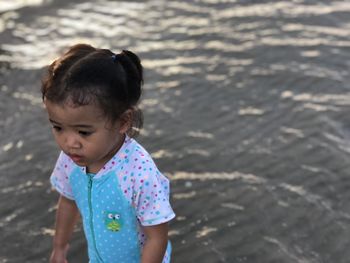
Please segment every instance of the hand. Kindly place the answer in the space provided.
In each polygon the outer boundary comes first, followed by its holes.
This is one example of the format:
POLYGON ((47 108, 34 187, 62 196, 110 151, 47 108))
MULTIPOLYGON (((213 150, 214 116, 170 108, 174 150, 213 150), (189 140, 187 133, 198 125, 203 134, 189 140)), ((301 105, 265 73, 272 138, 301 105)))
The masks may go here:
POLYGON ((68 263, 67 259, 66 258, 67 252, 69 247, 68 243, 64 248, 54 248, 51 254, 49 263, 68 263))

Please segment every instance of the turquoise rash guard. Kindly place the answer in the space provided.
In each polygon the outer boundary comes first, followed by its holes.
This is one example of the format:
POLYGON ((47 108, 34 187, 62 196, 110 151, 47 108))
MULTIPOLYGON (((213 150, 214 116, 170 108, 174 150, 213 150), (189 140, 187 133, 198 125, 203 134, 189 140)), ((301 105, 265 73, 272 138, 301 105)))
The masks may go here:
POLYGON ((113 172, 108 173, 99 178, 95 179, 93 174, 85 174, 78 167, 72 173, 69 179, 76 202, 82 217, 85 235, 87 240, 89 257, 91 263, 113 262, 125 262, 136 263, 140 262, 141 250, 138 238, 137 227, 137 218, 134 209, 128 202, 118 187, 118 183, 117 178, 113 172))
MULTIPOLYGON (((151 157, 142 146, 133 139, 127 137, 124 144, 110 161, 96 174, 86 173, 85 167, 78 166, 65 154, 61 152, 51 177, 51 184, 60 194, 76 202, 82 218, 85 236, 87 241, 90 263, 139 263, 141 259, 142 247, 147 242, 141 226, 151 226, 168 222, 175 217, 169 201, 169 180, 159 172, 151 157)), ((170 263, 171 246, 169 241, 163 263, 170 263)))

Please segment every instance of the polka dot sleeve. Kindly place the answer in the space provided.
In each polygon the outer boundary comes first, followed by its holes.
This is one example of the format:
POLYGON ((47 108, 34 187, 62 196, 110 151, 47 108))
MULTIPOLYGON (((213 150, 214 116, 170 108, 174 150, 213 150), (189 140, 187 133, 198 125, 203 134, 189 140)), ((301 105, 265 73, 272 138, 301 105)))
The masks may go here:
POLYGON ((54 169, 50 178, 51 184, 54 189, 58 192, 65 197, 69 199, 74 200, 74 198, 71 187, 69 183, 69 179, 68 175, 72 169, 72 161, 62 152, 61 152, 57 161, 54 169))
POLYGON ((136 209, 136 213, 141 225, 146 226, 158 225, 169 221, 175 217, 175 215, 171 207, 169 200, 169 180, 164 175, 160 173, 150 157, 146 155, 139 167, 140 172, 136 178, 134 193, 134 204, 136 209))

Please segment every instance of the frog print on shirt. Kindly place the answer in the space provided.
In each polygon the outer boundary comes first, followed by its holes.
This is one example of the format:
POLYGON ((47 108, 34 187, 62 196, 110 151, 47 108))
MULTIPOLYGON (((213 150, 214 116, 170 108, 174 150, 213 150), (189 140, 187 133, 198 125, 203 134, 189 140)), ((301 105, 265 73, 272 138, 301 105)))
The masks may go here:
POLYGON ((105 224, 108 230, 115 232, 120 231, 122 226, 122 222, 121 217, 119 213, 114 211, 106 211, 105 214, 105 224))

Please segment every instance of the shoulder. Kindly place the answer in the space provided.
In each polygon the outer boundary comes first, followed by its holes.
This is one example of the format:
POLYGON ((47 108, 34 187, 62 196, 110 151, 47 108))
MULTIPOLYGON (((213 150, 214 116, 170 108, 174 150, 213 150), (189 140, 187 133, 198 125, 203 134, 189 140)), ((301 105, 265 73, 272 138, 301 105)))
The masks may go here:
POLYGON ((56 165, 54 169, 54 173, 59 173, 70 174, 72 170, 76 167, 76 165, 71 159, 71 158, 62 151, 61 151, 57 160, 56 165))
POLYGON ((71 187, 69 181, 69 177, 72 171, 76 166, 73 162, 67 155, 62 152, 61 152, 59 156, 54 169, 51 175, 50 180, 52 187, 57 190, 60 194, 68 198, 73 200, 74 198, 71 187))
POLYGON ((62 151, 61 151, 59 156, 58 157, 56 165, 56 169, 62 169, 66 172, 69 172, 76 167, 76 165, 69 156, 62 151))
POLYGON ((142 225, 154 225, 169 221, 175 216, 169 202, 169 181, 158 169, 150 154, 138 143, 133 139, 131 139, 130 145, 123 150, 125 160, 118 174, 121 189, 129 202, 135 209, 138 218, 142 225))
POLYGON ((150 154, 149 153, 143 146, 134 139, 132 138, 128 138, 121 152, 119 157, 124 158, 126 162, 127 163, 140 164, 150 164, 155 165, 150 154))
POLYGON ((156 175, 158 171, 157 165, 155 163, 150 153, 140 144, 135 140, 131 138, 132 142, 132 146, 130 150, 130 155, 128 156, 129 160, 129 164, 130 164, 128 168, 138 175, 139 176, 143 174, 154 175, 156 175))
POLYGON ((159 170, 151 155, 149 153, 145 148, 135 141, 135 147, 132 156, 132 162, 130 162, 129 170, 132 171, 131 177, 134 179, 132 181, 134 189, 138 192, 140 191, 142 193, 146 191, 158 190, 162 189, 164 192, 168 193, 169 185, 169 181, 159 170))
POLYGON ((157 166, 151 156, 144 147, 139 144, 136 140, 132 139, 131 138, 128 147, 125 147, 122 153, 124 158, 123 164, 117 172, 121 187, 129 190, 133 189, 133 191, 138 193, 150 188, 150 186, 159 185, 163 186, 166 191, 169 186, 169 182, 167 178, 160 172, 157 166))

